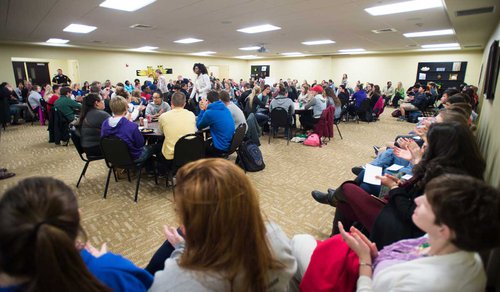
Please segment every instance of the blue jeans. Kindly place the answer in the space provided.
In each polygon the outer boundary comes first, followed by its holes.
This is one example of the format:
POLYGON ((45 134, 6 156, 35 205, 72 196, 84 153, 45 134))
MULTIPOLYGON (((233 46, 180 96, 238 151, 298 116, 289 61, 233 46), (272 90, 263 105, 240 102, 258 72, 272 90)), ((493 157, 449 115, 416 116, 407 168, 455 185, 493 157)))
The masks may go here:
POLYGON ((152 144, 152 145, 148 145, 144 146, 143 150, 140 156, 133 162, 139 163, 143 162, 147 160, 154 154, 156 154, 160 152, 162 144, 152 144))

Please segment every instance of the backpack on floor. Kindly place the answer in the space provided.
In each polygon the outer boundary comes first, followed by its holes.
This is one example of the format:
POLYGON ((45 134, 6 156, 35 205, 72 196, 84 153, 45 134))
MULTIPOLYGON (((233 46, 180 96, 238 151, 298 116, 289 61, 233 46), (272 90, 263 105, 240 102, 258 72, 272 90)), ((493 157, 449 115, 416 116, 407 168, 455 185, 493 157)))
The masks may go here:
POLYGON ((307 146, 316 147, 321 147, 321 141, 319 135, 315 133, 311 134, 310 134, 303 143, 303 145, 307 146))
POLYGON ((400 109, 397 109, 395 110, 391 113, 392 117, 399 117, 401 116, 401 112, 400 109))
POLYGON ((264 164, 262 153, 257 145, 249 140, 247 140, 242 142, 242 143, 238 149, 236 163, 243 169, 249 172, 255 172, 263 170, 265 167, 265 162, 264 164))

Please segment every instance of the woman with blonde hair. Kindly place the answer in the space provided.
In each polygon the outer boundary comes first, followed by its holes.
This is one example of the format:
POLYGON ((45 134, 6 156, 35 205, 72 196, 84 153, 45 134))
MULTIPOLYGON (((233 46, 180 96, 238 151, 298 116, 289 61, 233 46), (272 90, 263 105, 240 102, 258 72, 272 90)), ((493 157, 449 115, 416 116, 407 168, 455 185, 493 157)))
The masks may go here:
POLYGON ((183 238, 175 228, 164 226, 167 241, 155 255, 146 269, 154 273, 152 262, 160 260, 161 249, 175 248, 170 257, 164 261, 164 270, 156 272, 151 291, 286 291, 290 280, 296 269, 296 260, 291 254, 291 249, 288 238, 276 224, 265 222, 259 206, 257 192, 249 179, 238 166, 224 159, 204 159, 187 164, 178 171, 175 192, 175 206, 183 235, 183 238))
POLYGON ((246 100, 244 112, 246 116, 250 115, 250 113, 256 113, 259 106, 262 108, 265 108, 265 103, 261 101, 258 97, 262 89, 258 86, 254 86, 251 93, 248 96, 246 100))

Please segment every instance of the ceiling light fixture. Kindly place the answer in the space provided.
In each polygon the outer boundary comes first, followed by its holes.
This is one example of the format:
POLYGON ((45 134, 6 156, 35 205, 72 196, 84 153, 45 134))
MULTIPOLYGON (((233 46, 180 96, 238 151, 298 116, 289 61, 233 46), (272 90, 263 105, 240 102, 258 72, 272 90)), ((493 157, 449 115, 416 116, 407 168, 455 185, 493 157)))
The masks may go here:
POLYGON ((182 39, 174 41, 175 43, 188 44, 200 42, 204 41, 202 39, 190 38, 184 38, 186 39, 182 39))
POLYGON ((374 16, 386 15, 393 14, 408 12, 422 10, 433 8, 442 7, 442 0, 415 0, 413 1, 408 1, 391 4, 372 7, 363 9, 368 13, 374 16))
POLYGON ((243 59, 256 59, 263 58, 255 55, 245 55, 243 56, 237 56, 234 58, 243 59))
POLYGON ((217 52, 209 51, 205 51, 201 52, 193 53, 190 55, 201 56, 209 56, 216 53, 217 52))
POLYGON ((157 49, 158 49, 158 47, 152 46, 144 46, 142 47, 138 47, 140 48, 133 49, 133 51, 146 52, 152 52, 157 49))
POLYGON ((65 44, 69 42, 69 40, 62 39, 56 38, 51 38, 47 40, 46 43, 57 44, 65 44))
POLYGON ((363 52, 366 50, 362 48, 356 48, 354 49, 344 49, 338 50, 338 52, 343 53, 350 53, 363 52))
POLYGON ((451 35, 455 34, 454 30, 452 29, 445 29, 443 30, 426 31, 422 32, 404 33, 403 35, 408 38, 417 37, 439 36, 444 35, 451 35))
POLYGON ((142 8, 156 1, 157 0, 107 0, 98 5, 101 7, 125 11, 132 12, 142 8))
POLYGON ((265 32, 270 31, 279 30, 282 28, 269 24, 265 24, 263 25, 262 25, 250 27, 239 29, 237 31, 250 34, 265 32))
POLYGON ((81 24, 71 24, 62 30, 66 32, 81 33, 88 33, 93 31, 98 28, 94 26, 83 25, 81 24))
POLYGON ((442 44, 436 44, 422 45, 421 47, 425 49, 432 48, 455 48, 460 47, 460 44, 458 43, 446 43, 442 44))
POLYGON ((302 44, 307 45, 315 45, 332 44, 336 42, 328 39, 324 40, 308 41, 302 42, 302 44))
POLYGON ((239 50, 248 51, 257 50, 261 48, 258 46, 252 46, 250 47, 245 47, 239 48, 239 50))
POLYGON ((281 55, 286 56, 292 57, 295 56, 304 56, 304 54, 300 52, 283 52, 285 53, 281 53, 281 55))

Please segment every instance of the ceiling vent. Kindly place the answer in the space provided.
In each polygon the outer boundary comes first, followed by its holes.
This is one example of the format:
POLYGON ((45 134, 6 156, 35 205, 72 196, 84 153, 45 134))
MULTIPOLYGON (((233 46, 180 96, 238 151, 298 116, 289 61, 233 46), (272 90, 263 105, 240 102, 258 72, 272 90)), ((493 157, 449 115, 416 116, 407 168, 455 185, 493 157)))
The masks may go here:
POLYGON ((135 25, 131 25, 130 28, 140 30, 152 30, 154 27, 150 25, 140 24, 133 24, 135 25))
POLYGON ((384 33, 397 32, 397 30, 393 28, 383 28, 385 29, 373 30, 372 31, 373 33, 378 34, 384 33))
POLYGON ((456 15, 457 17, 466 16, 476 15, 479 14, 490 13, 494 12, 495 8, 494 6, 490 6, 488 7, 484 7, 471 9, 463 10, 456 11, 456 15))

